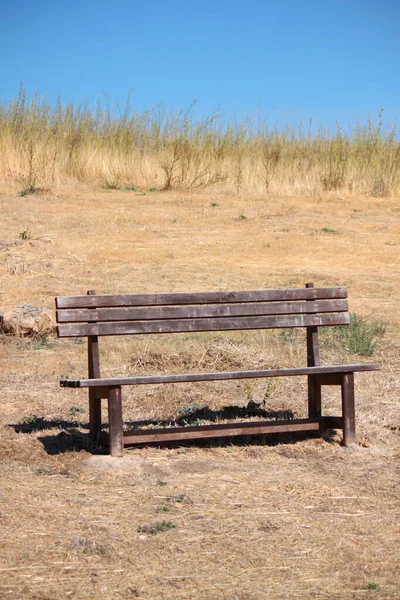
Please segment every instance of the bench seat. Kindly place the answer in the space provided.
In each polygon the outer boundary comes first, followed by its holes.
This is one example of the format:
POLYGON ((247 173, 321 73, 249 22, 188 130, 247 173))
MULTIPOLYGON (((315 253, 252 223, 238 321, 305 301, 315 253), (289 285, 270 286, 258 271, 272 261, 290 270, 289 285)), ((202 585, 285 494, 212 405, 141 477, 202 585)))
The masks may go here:
MULTIPOLYGON (((324 385, 324 376, 339 375, 342 373, 350 373, 368 371, 377 371, 381 369, 381 364, 348 364, 346 365, 338 365, 311 367, 290 368, 246 371, 187 374, 148 376, 125 378, 102 378, 96 379, 62 380, 60 382, 61 387, 79 388, 124 386, 127 385, 141 385, 206 381, 263 378, 294 376, 308 375, 313 376, 317 376, 321 385, 324 385)), ((331 377, 325 379, 332 385, 333 378, 331 377)), ((340 378, 338 378, 338 386, 340 383, 340 378)))

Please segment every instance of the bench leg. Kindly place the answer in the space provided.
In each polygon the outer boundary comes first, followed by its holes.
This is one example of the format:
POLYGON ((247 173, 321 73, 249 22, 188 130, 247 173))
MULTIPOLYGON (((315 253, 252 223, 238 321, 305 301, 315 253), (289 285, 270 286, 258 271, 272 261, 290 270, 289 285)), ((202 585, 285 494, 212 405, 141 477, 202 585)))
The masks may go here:
POLYGON ((308 414, 309 418, 315 418, 321 416, 321 385, 318 380, 316 376, 308 376, 308 414))
POLYGON ((124 444, 123 431, 122 406, 121 387, 110 387, 108 397, 109 425, 109 451, 111 456, 116 457, 122 457, 123 455, 124 444))
POLYGON ((342 415, 343 413, 343 445, 346 446, 356 441, 355 432, 355 405, 354 382, 354 373, 345 373, 341 375, 342 415))
POLYGON ((93 440, 97 442, 101 429, 101 400, 95 397, 95 388, 89 388, 89 419, 90 435, 93 440))

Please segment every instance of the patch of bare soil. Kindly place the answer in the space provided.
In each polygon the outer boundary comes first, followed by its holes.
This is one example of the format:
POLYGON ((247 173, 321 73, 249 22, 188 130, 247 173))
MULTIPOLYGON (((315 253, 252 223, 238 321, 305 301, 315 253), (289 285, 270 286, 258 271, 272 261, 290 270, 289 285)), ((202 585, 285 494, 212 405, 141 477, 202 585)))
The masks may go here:
POLYGON ((185 598, 364 598, 367 592, 375 598, 398 598, 399 530, 399 464, 390 453, 355 452, 319 438, 272 445, 240 444, 199 448, 151 449, 128 451, 123 459, 69 452, 51 457, 34 453, 24 461, 10 459, 2 463, 2 527, 1 598, 88 598, 92 597, 185 598))
MULTIPOLYGON (((54 310, 54 295, 84 294, 88 288, 103 293, 204 290, 299 286, 310 280, 323 285, 348 284, 351 311, 385 324, 387 330, 370 357, 350 356, 332 335, 321 336, 321 355, 325 363, 370 361, 384 364, 381 372, 356 375, 357 446, 342 448, 339 433, 329 432, 322 438, 293 435, 233 439, 220 443, 128 449, 122 459, 113 459, 88 439, 87 395, 83 391, 60 389, 59 379, 84 377, 87 367, 86 345, 48 335, 30 338, 0 334, 0 598, 22 600, 112 598, 230 600, 302 599, 350 600, 367 599, 391 600, 400 599, 399 406, 399 335, 398 198, 259 198, 206 194, 155 193, 145 198, 126 192, 82 189, 51 198, 0 197, 1 240, 0 245, 0 309, 29 305, 54 310)), ((301 365, 305 363, 304 339, 288 334, 263 334, 163 337, 161 341, 117 339, 100 344, 104 376, 301 365)), ((294 418, 305 415, 307 392, 305 377, 272 382, 231 382, 123 389, 124 422, 150 427, 158 423, 193 424, 218 420, 240 419, 291 412, 294 418)), ((322 397, 325 414, 339 414, 341 392, 335 387, 322 397)))

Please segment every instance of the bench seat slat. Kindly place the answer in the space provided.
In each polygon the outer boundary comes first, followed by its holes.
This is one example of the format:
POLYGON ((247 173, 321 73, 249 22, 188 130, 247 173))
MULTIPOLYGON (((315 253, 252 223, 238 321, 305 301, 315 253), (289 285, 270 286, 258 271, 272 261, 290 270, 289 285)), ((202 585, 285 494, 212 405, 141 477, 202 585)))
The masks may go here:
POLYGON ((291 301, 285 302, 206 305, 169 306, 152 307, 81 309, 66 309, 57 311, 57 323, 63 323, 94 322, 166 319, 200 318, 241 316, 324 313, 333 312, 344 312, 348 310, 348 300, 322 300, 311 302, 306 301, 296 302, 291 301))
POLYGON ((197 332, 206 331, 223 331, 280 328, 289 328, 313 326, 349 325, 349 313, 328 313, 324 314, 317 314, 251 317, 216 318, 148 321, 81 324, 58 325, 58 337, 100 336, 109 335, 132 335, 137 334, 197 332))
POLYGON ((240 291, 198 292, 171 293, 107 295, 81 296, 60 296, 56 298, 56 305, 57 309, 71 308, 112 307, 176 305, 259 302, 317 299, 336 299, 347 298, 347 287, 333 287, 331 288, 298 288, 240 291))
POLYGON ((314 375, 368 371, 376 371, 381 369, 381 364, 348 364, 346 365, 333 365, 327 366, 273 369, 252 371, 222 372, 189 374, 148 376, 124 378, 83 379, 79 380, 62 380, 59 384, 63 387, 83 388, 115 386, 130 385, 138 385, 172 383, 242 379, 262 378, 286 376, 314 375))

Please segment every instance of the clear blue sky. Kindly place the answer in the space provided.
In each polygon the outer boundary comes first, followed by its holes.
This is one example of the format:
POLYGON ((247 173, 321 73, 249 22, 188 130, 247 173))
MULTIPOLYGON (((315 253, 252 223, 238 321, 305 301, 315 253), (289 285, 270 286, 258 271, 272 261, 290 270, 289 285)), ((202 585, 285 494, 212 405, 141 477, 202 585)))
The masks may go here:
POLYGON ((295 124, 312 118, 327 127, 337 120, 344 126, 368 115, 376 116, 381 106, 385 108, 386 121, 400 122, 400 0, 152 0, 0 0, 0 97, 4 102, 17 95, 21 80, 29 93, 47 94, 51 102, 60 94, 63 101, 82 102, 86 97, 91 105, 108 92, 112 101, 124 104, 129 92, 133 88, 132 102, 141 111, 160 103, 185 109, 196 99, 199 115, 206 115, 217 109, 225 115, 253 114, 261 100, 264 114, 270 114, 271 122, 295 124))

